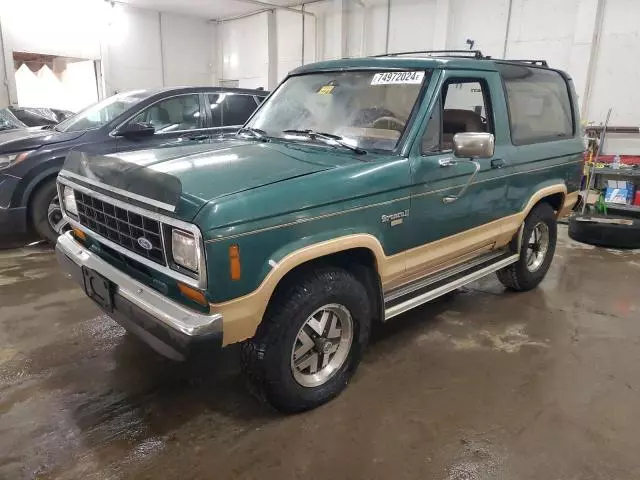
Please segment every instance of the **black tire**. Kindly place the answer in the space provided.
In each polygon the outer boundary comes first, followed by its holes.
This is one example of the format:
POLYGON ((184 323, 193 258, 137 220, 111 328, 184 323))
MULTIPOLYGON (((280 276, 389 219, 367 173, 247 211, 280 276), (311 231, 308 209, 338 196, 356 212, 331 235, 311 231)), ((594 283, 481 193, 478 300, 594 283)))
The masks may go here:
POLYGON ((630 224, 613 224, 584 221, 579 220, 578 218, 588 219, 589 215, 584 217, 570 217, 568 233, 571 239, 581 242, 602 247, 627 249, 640 248, 640 219, 626 218, 625 220, 633 222, 630 224))
POLYGON ((56 179, 54 178, 44 182, 43 184, 39 186, 33 195, 30 204, 30 212, 31 224, 36 233, 42 238, 54 245, 60 233, 56 232, 49 221, 48 214, 49 207, 53 201, 57 199, 58 194, 56 186, 56 179))
POLYGON ((273 299, 254 337, 243 344, 241 360, 242 369, 247 376, 253 392, 279 410, 286 413, 300 412, 318 407, 337 396, 345 387, 356 370, 369 339, 371 324, 370 304, 365 287, 347 270, 328 267, 311 271, 286 287, 273 299), (299 333, 312 313, 329 304, 335 304, 345 307, 350 314, 352 322, 352 340, 346 357, 342 364, 323 384, 316 386, 302 386, 293 375, 292 354, 299 333))
POLYGON ((555 213, 552 207, 546 203, 541 203, 534 207, 525 220, 522 243, 520 250, 520 257, 518 261, 496 272, 498 278, 502 284, 508 288, 518 291, 526 291, 535 288, 544 278, 549 268, 554 255, 557 237, 557 221, 555 213), (541 264, 532 272, 528 266, 529 260, 529 240, 535 227, 540 223, 544 224, 548 230, 548 247, 541 264))

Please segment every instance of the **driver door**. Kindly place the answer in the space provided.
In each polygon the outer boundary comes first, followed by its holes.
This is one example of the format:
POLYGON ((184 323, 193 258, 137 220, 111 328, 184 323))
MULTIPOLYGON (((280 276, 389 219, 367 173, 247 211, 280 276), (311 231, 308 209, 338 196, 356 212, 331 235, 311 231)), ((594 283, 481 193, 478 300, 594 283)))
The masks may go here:
POLYGON ((493 72, 477 72, 447 71, 441 80, 439 93, 425 122, 422 138, 414 146, 410 160, 412 164, 412 181, 411 214, 413 229, 412 239, 413 247, 430 246, 418 251, 412 263, 418 268, 443 264, 452 259, 479 254, 492 248, 501 231, 500 218, 506 215, 506 205, 509 145, 503 136, 497 134, 495 152, 492 158, 477 159, 480 168, 473 182, 462 196, 452 202, 446 202, 445 197, 458 195, 471 179, 476 167, 469 159, 456 158, 453 153, 453 135, 462 132, 505 132, 503 125, 494 118, 492 100, 501 98, 501 82, 498 74, 493 72))

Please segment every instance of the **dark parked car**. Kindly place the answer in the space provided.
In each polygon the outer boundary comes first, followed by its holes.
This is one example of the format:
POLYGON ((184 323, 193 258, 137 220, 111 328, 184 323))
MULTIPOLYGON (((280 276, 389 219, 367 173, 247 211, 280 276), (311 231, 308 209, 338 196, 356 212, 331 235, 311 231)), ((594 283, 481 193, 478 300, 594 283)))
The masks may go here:
POLYGON ((208 143, 227 134, 234 134, 267 95, 266 91, 209 87, 181 87, 155 90, 137 90, 114 95, 90 107, 48 130, 34 130, 21 129, 3 132, 0 136, 0 234, 21 234, 33 229, 39 235, 53 242, 66 227, 58 201, 55 180, 68 152, 75 148, 88 153, 102 155, 124 151, 194 143, 208 143))

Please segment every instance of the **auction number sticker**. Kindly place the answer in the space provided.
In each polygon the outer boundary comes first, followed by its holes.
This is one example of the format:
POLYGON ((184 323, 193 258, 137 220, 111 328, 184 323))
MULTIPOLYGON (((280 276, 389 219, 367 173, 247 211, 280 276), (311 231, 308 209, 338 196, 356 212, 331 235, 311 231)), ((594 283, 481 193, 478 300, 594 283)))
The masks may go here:
POLYGON ((371 85, 407 84, 421 84, 424 78, 424 71, 406 71, 404 72, 394 72, 376 73, 371 80, 371 85))

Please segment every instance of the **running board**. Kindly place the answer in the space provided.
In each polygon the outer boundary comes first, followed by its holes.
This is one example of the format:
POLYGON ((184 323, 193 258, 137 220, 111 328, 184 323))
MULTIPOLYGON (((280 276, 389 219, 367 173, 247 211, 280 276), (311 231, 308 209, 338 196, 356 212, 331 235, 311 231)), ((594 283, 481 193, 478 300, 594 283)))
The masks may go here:
POLYGON ((464 265, 468 268, 461 271, 460 267, 442 273, 433 279, 422 279, 415 283, 416 287, 406 286, 391 292, 385 297, 385 321, 430 301, 514 263, 519 260, 519 254, 503 253, 499 258, 486 260, 479 264, 475 262, 464 265), (407 293, 417 293, 409 298, 407 293), (398 290, 402 290, 399 296, 398 290), (442 278, 444 273, 446 277, 442 278))

